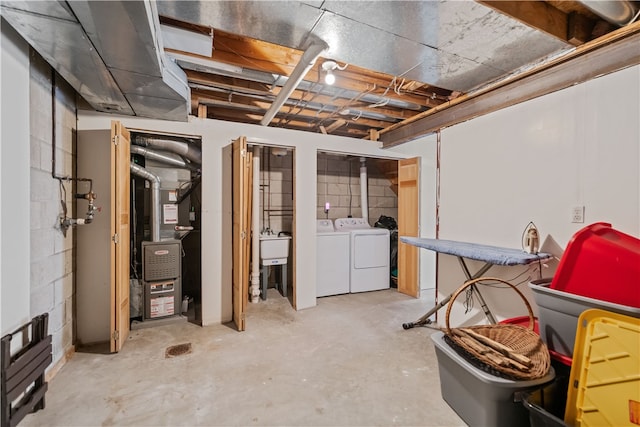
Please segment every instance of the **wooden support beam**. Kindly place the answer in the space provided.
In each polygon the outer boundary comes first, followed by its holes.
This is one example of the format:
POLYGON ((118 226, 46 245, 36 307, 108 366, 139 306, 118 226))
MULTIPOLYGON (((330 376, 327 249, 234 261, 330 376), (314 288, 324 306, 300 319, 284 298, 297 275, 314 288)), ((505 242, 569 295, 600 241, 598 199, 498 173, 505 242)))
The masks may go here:
POLYGON ((539 1, 486 1, 479 1, 479 2, 501 13, 511 17, 527 25, 535 28, 561 40, 567 41, 567 27, 568 17, 565 13, 545 2, 539 1))
POLYGON ((576 12, 569 13, 567 36, 568 42, 575 46, 582 45, 592 39, 592 31, 595 23, 583 15, 576 12))
POLYGON ((380 131, 383 147, 390 147, 474 118, 486 114, 587 81, 599 76, 617 71, 630 66, 640 64, 640 21, 586 44, 563 56, 529 71, 469 95, 465 95, 380 131))
POLYGON ((333 123, 326 127, 326 132, 329 133, 330 133, 346 124, 346 121, 342 119, 337 119, 339 120, 335 120, 333 123))

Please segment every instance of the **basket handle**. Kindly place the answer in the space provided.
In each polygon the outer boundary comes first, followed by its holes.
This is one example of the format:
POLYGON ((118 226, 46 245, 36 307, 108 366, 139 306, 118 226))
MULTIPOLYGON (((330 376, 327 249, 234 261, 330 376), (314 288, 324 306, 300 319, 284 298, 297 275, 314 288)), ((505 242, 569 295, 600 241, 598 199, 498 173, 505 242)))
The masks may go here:
POLYGON ((528 311, 529 319, 529 329, 533 331, 535 328, 535 320, 531 306, 524 295, 512 284, 502 279, 493 277, 480 277, 466 282, 455 291, 452 295, 447 307, 445 319, 446 323, 446 330, 447 334, 451 334, 451 331, 449 319, 450 313, 453 303, 460 293, 461 293, 467 288, 481 281, 496 281, 507 285, 513 289, 522 299, 528 311))

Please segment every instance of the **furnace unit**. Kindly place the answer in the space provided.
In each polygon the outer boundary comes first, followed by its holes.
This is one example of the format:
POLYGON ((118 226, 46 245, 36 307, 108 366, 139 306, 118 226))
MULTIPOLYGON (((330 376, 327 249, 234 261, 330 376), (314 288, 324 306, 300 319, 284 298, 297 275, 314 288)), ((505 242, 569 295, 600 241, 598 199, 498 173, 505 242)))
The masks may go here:
POLYGON ((155 242, 142 241, 143 264, 144 308, 143 321, 167 317, 180 314, 181 300, 181 259, 182 252, 181 241, 177 240, 155 242))

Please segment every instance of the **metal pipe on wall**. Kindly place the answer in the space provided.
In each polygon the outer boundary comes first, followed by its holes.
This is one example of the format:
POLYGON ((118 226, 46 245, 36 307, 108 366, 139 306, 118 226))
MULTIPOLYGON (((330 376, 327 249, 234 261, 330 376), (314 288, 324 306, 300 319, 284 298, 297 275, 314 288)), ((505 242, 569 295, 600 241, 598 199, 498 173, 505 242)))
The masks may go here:
POLYGON ((159 177, 140 166, 131 162, 130 167, 131 173, 151 182, 151 216, 150 221, 151 225, 152 241, 156 242, 160 241, 160 224, 161 220, 160 209, 160 204, 161 200, 160 195, 160 187, 161 181, 159 177))
POLYGON ((367 223, 369 222, 368 213, 368 198, 367 187, 368 189, 366 160, 363 156, 360 159, 361 166, 360 167, 360 176, 361 198, 361 204, 362 216, 367 223))

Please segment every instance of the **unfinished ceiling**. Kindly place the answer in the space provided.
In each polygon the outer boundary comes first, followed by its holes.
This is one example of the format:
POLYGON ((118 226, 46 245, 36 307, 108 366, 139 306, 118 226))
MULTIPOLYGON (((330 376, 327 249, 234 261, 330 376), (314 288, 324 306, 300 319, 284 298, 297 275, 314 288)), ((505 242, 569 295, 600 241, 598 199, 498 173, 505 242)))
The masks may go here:
MULTIPOLYGON (((576 47, 593 42, 632 22, 640 9, 636 1, 595 2, 591 1, 321 1, 144 1, 2 2, 2 14, 96 110, 184 121, 187 115, 378 140, 381 134, 395 141, 407 140, 434 127, 415 127, 400 135, 396 129, 518 75, 558 57, 570 54, 576 47), (328 72, 336 76, 333 85, 324 81, 328 72)), ((634 53, 625 64, 639 62, 634 53)))
POLYGON ((191 60, 188 53, 170 49, 186 72, 191 89, 192 113, 203 117, 359 137, 376 138, 379 132, 458 97, 568 51, 619 27, 600 18, 581 3, 571 1, 557 2, 391 1, 213 1, 191 2, 158 1, 158 12, 162 23, 214 35, 211 55, 191 60), (328 60, 335 61, 335 84, 325 84, 323 64, 328 60), (296 66, 306 66, 302 80, 293 84, 290 93, 285 85, 296 66), (263 118, 279 95, 283 100, 274 117, 263 118), (310 67, 303 54, 315 46, 318 58, 310 67), (221 63, 236 67, 224 69, 221 63))

